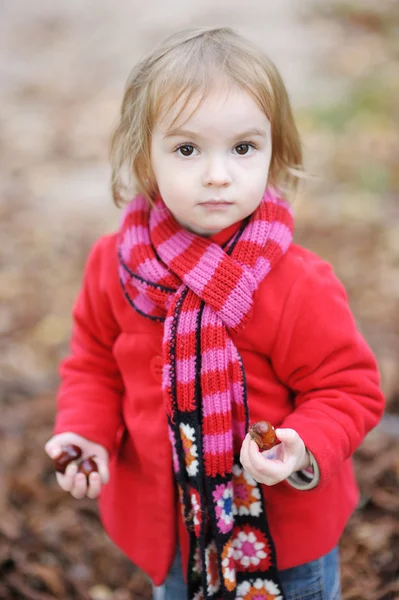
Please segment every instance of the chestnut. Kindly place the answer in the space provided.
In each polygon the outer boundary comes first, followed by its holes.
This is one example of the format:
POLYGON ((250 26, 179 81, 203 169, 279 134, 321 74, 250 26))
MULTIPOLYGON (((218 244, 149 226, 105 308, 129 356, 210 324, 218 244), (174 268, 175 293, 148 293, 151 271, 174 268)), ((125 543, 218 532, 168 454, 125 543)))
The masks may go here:
POLYGON ((79 464, 78 469, 78 473, 82 473, 86 476, 88 482, 90 473, 94 472, 98 472, 98 468, 97 464, 92 456, 82 460, 79 464))
POLYGON ((279 443, 279 441, 276 436, 274 428, 269 422, 265 421, 260 421, 253 424, 249 429, 249 433, 252 439, 256 442, 258 446, 261 451, 269 450, 270 449, 279 443))
POLYGON ((82 449, 78 446, 73 444, 69 444, 62 447, 62 451, 58 456, 53 459, 53 463, 55 471, 64 474, 67 467, 69 463, 80 458, 82 454, 82 449))

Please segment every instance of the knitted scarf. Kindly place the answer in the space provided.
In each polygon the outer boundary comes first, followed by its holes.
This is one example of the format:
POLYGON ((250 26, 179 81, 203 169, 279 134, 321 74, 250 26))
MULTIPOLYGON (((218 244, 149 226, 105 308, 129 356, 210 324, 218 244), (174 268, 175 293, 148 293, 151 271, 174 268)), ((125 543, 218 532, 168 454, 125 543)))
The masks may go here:
POLYGON ((257 288, 291 244, 293 224, 289 206, 268 189, 259 206, 223 248, 210 240, 187 231, 180 226, 160 198, 150 207, 143 197, 137 196, 125 209, 119 237, 119 274, 124 293, 131 306, 141 315, 164 323, 163 346, 163 393, 168 420, 169 435, 172 446, 173 466, 190 543, 188 570, 188 596, 189 600, 210 599, 256 598, 283 600, 276 564, 275 552, 266 517, 262 487, 241 466, 239 459, 241 445, 248 428, 248 416, 246 378, 241 357, 229 334, 243 327, 248 317, 257 288))

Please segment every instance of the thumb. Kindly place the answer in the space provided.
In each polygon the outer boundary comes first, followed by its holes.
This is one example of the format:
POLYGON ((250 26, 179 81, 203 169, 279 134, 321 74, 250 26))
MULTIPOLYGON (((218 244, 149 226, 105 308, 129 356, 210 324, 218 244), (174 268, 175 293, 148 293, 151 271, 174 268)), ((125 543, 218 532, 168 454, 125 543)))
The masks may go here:
POLYGON ((275 432, 277 437, 283 444, 289 448, 296 447, 300 438, 298 434, 295 430, 288 428, 282 428, 280 429, 276 429, 275 432))
POLYGON ((50 440, 45 445, 44 449, 48 456, 52 459, 56 458, 61 452, 61 446, 59 442, 54 441, 50 440))
POLYGON ((47 453, 49 457, 53 459, 57 457, 63 450, 66 445, 77 445, 83 450, 82 444, 85 440, 79 436, 73 433, 69 432, 63 432, 65 433, 56 434, 51 437, 47 442, 44 447, 45 452, 47 453))

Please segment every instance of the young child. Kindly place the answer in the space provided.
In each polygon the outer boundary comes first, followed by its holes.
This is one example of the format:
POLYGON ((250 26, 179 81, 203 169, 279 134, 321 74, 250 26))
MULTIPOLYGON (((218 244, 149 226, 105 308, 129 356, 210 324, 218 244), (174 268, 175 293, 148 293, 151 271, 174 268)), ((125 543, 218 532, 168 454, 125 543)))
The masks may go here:
POLYGON ((293 220, 287 200, 303 171, 300 145, 287 94, 276 68, 260 50, 228 28, 185 31, 173 36, 138 65, 129 78, 112 149, 114 199, 119 203, 134 179, 140 192, 125 208, 119 233, 101 238, 89 256, 81 292, 75 305, 71 355, 62 364, 55 433, 45 446, 50 457, 57 457, 65 444, 74 443, 84 451, 82 457, 94 456, 99 468, 86 479, 74 460, 57 479, 62 488, 76 498, 99 498, 101 517, 110 538, 153 580, 155 597, 170 599, 340 599, 338 540, 359 499, 350 456, 380 419, 384 405, 374 356, 357 330, 344 291, 327 263, 292 242, 293 220), (264 420, 275 426, 280 445, 263 453, 247 433, 250 424, 264 420))

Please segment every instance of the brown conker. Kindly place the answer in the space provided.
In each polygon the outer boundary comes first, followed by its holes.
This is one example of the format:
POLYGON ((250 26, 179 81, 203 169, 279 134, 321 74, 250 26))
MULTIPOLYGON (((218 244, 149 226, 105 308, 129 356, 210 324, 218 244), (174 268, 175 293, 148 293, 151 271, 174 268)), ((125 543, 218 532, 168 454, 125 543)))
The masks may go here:
POLYGON ((98 472, 98 468, 97 464, 94 459, 94 457, 88 457, 80 462, 78 468, 78 473, 83 473, 86 477, 88 482, 90 473, 94 472, 98 472))
POLYGON ((249 429, 249 433, 252 439, 256 442, 258 446, 261 451, 269 450, 270 449, 279 443, 279 441, 276 436, 274 428, 269 422, 265 421, 260 421, 253 424, 249 429))
POLYGON ((67 467, 69 463, 80 458, 82 454, 82 450, 79 446, 72 444, 68 444, 62 447, 62 451, 58 456, 53 459, 53 463, 55 471, 64 474, 67 467))

